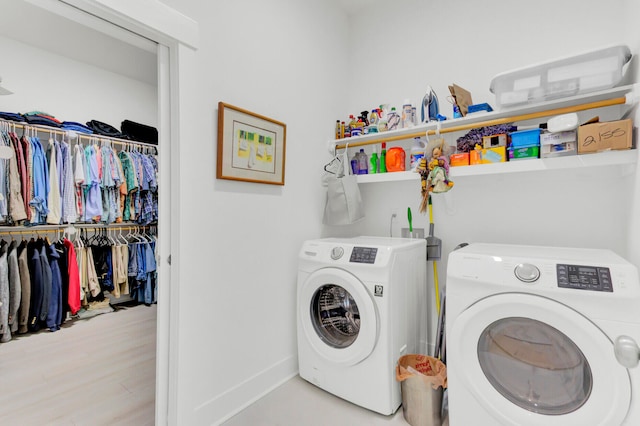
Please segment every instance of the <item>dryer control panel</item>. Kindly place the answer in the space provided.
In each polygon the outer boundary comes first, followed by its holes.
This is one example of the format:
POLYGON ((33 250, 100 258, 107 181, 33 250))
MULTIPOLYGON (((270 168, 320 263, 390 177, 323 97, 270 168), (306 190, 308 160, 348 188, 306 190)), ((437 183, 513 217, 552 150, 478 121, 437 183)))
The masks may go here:
POLYGON ((564 264, 557 264, 556 268, 558 287, 607 292, 613 292, 610 269, 606 267, 588 266, 564 264))
POLYGON ((359 263, 364 263, 371 264, 375 263, 377 252, 378 249, 373 247, 364 247, 354 246, 350 258, 350 262, 359 263))

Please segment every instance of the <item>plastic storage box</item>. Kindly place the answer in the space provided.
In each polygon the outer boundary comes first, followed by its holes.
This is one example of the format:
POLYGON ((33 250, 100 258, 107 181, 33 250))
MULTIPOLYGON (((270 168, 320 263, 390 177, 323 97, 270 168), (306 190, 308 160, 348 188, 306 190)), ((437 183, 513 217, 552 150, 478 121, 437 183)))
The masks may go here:
POLYGON ((509 146, 511 148, 516 148, 528 146, 539 145, 540 138, 540 134, 541 130, 537 127, 536 129, 524 130, 513 132, 509 134, 511 139, 509 146))
POLYGON ((534 65, 528 67, 499 74, 492 79, 490 86, 490 91, 495 94, 497 108, 533 102, 540 102, 551 99, 606 89, 616 86, 621 81, 623 66, 632 58, 628 46, 620 45, 597 50, 562 59, 534 65))

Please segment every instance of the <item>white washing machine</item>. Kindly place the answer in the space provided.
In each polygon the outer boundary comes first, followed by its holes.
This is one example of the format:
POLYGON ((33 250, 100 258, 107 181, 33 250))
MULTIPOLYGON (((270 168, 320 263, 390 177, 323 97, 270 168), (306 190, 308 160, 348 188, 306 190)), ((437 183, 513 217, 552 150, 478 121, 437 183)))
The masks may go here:
POLYGON ((331 393, 355 404, 385 415, 393 414, 401 404, 400 386, 395 377, 395 367, 400 356, 419 351, 419 342, 426 339, 426 241, 422 239, 411 239, 368 237, 357 237, 348 239, 329 238, 304 242, 299 255, 298 290, 297 298, 298 322, 297 332, 298 342, 299 373, 302 378, 331 393))
POLYGON ((451 426, 486 425, 550 426, 559 425, 640 425, 640 370, 638 366, 640 334, 640 286, 637 268, 610 250, 478 244, 472 244, 449 254, 446 290, 446 327, 449 417, 451 426))

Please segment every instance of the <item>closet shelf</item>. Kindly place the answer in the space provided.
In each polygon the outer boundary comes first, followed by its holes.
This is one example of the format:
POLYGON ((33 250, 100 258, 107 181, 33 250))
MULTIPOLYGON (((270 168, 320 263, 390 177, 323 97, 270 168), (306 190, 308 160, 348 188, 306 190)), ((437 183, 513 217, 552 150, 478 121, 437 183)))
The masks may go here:
MULTIPOLYGON (((635 165, 638 160, 638 153, 636 149, 620 151, 611 151, 589 154, 576 155, 564 157, 522 160, 499 163, 452 167, 450 169, 450 175, 453 180, 460 177, 524 172, 536 172, 548 170, 562 170, 599 167, 604 166, 616 166, 635 165)), ((420 175, 414 171, 361 175, 357 176, 358 183, 377 183, 382 182, 420 180, 420 175)))
POLYGON ((76 134, 79 140, 84 140, 88 141, 97 140, 107 140, 113 143, 124 147, 131 146, 135 146, 145 148, 153 148, 157 151, 157 145, 145 142, 119 138, 97 134, 90 134, 66 130, 59 128, 13 121, 0 119, 1 124, 14 129, 18 128, 27 131, 33 130, 38 132, 54 134, 68 137, 71 131, 76 134))
POLYGON ((422 136, 435 134, 439 123, 441 133, 448 133, 468 130, 491 125, 528 120, 572 112, 619 105, 630 107, 638 103, 638 84, 622 86, 600 91, 548 101, 520 106, 487 113, 473 114, 465 117, 437 122, 424 123, 415 127, 365 135, 350 138, 330 140, 328 146, 330 152, 347 147, 357 147, 386 142, 408 140, 422 136))

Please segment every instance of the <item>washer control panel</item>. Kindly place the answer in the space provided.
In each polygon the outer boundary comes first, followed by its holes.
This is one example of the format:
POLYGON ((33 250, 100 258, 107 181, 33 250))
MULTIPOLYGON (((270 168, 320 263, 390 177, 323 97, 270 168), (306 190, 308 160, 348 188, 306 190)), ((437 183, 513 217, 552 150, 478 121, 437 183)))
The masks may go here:
POLYGON ((556 267, 558 287, 607 292, 613 292, 610 269, 606 267, 589 266, 562 264, 557 264, 556 267))
POLYGON ((357 247, 353 247, 350 258, 350 262, 357 263, 364 263, 371 264, 375 263, 377 252, 378 248, 366 247, 361 247, 355 246, 357 247))

